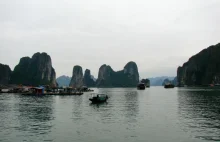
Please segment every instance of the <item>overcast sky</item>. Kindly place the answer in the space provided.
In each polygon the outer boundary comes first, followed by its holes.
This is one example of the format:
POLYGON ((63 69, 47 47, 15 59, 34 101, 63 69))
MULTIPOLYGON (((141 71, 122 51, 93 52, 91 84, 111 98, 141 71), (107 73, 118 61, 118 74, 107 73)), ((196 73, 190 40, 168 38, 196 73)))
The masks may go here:
POLYGON ((61 75, 67 75, 71 76, 73 65, 81 65, 84 72, 87 67, 92 73, 97 78, 99 67, 103 64, 108 64, 115 70, 121 70, 128 61, 135 61, 138 66, 141 79, 142 78, 167 75, 168 76, 175 76, 177 67, 181 65, 188 60, 188 58, 209 46, 220 42, 220 0, 0 0, 0 63, 7 64, 13 69, 18 63, 20 58, 26 56, 31 56, 36 52, 46 52, 51 56, 53 65, 57 73, 57 77, 61 75))

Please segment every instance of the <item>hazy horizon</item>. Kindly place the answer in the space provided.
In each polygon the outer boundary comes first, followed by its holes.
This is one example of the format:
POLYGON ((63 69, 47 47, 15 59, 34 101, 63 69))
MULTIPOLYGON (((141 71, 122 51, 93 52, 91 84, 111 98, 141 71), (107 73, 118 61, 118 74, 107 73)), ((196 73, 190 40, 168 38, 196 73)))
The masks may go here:
POLYGON ((56 77, 63 75, 71 76, 74 64, 82 66, 83 70, 90 69, 92 74, 97 78, 99 67, 104 64, 110 65, 114 71, 122 70, 128 61, 133 61, 137 63, 140 75, 140 78, 145 78, 161 76, 176 76, 177 67, 180 66, 192 56, 204 49, 212 45, 219 43, 220 31, 219 24, 220 26, 219 12, 220 0, 183 0, 179 1, 173 0, 169 0, 165 1, 161 0, 139 0, 135 1, 127 0, 113 0, 109 1, 95 0, 82 0, 78 1, 74 0, 49 0, 45 1, 41 0, 21 0, 17 1, 10 0, 6 1, 1 1, 0 10, 0 30, 2 31, 0 35, 0 63, 9 65, 12 70, 18 63, 21 57, 30 56, 37 52, 46 52, 51 56, 53 66, 56 71, 56 77))

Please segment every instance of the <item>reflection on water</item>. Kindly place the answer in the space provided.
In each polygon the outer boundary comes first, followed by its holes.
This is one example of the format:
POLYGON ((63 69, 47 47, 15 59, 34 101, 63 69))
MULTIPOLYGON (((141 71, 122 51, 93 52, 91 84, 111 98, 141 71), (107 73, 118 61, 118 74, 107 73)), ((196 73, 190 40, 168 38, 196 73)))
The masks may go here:
POLYGON ((43 97, 31 96, 24 96, 17 94, 0 94, 0 141, 6 142, 29 141, 37 142, 45 141, 62 142, 60 141, 93 142, 110 142, 114 141, 121 142, 144 142, 148 141, 153 142, 185 142, 220 141, 220 98, 219 91, 192 89, 165 89, 162 87, 152 87, 145 90, 136 90, 136 88, 116 88, 94 89, 98 93, 107 93, 109 97, 107 103, 97 104, 93 104, 89 101, 90 93, 85 93, 81 96, 47 96, 43 97))
MULTIPOLYGON (((11 96, 12 98, 9 102, 5 101, 1 103, 0 104, 6 105, 1 107, 2 108, 9 109, 10 107, 10 111, 6 112, 6 109, 2 112, 4 115, 1 114, 1 116, 5 116, 5 118, 1 118, 1 122, 6 123, 7 125, 1 125, 1 129, 4 134, 4 141, 7 141, 7 138, 14 134, 14 133, 18 134, 13 138, 17 141, 27 141, 32 137, 37 140, 41 141, 46 140, 51 140, 43 137, 49 135, 47 134, 51 132, 52 125, 50 122, 53 118, 53 109, 52 105, 54 100, 50 97, 28 97, 20 95, 15 95, 17 96, 11 96), (4 113, 9 114, 7 115, 4 114, 4 113), (8 122, 12 123, 8 124, 8 122), (11 121, 8 120, 11 119, 11 121), (6 131, 9 130, 9 132, 6 131), (36 136, 41 136, 39 137, 36 136)), ((0 96, 3 97, 7 97, 5 94, 4 96, 0 96)))
POLYGON ((108 105, 108 102, 103 102, 101 103, 90 103, 89 105, 95 109, 98 110, 100 108, 104 107, 108 105))
POLYGON ((22 96, 18 97, 18 104, 17 104, 13 107, 18 108, 19 113, 18 118, 20 125, 19 129, 21 129, 25 131, 28 131, 36 135, 40 135, 45 134, 45 135, 50 132, 50 128, 53 126, 49 123, 47 123, 53 119, 53 107, 52 109, 53 99, 50 97, 35 97, 37 96, 27 97, 22 96), (27 101, 24 100, 27 99, 27 101))
POLYGON ((137 116, 139 112, 139 106, 138 95, 137 91, 133 91, 129 92, 126 92, 125 96, 124 94, 125 100, 124 110, 125 114, 124 113, 126 120, 127 118, 127 122, 125 123, 133 123, 137 122, 137 116))
POLYGON ((81 106, 82 104, 82 97, 77 97, 77 96, 73 99, 72 100, 72 109, 73 113, 72 111, 73 115, 73 119, 74 121, 81 120, 83 116, 82 115, 83 111, 81 106))
POLYGON ((13 96, 9 95, 5 96, 7 95, 0 95, 0 135, 1 133, 0 137, 0 141, 6 141, 7 139, 8 138, 3 136, 6 135, 10 135, 12 126, 13 124, 13 122, 15 118, 11 117, 13 116, 12 111, 13 113, 13 98, 14 100, 13 96))
POLYGON ((198 138, 205 140, 209 140, 220 141, 220 95, 219 91, 209 90, 205 90, 201 89, 201 90, 196 89, 198 90, 193 89, 195 90, 179 90, 178 92, 179 112, 181 123, 183 124, 183 128, 185 131, 189 131, 198 138))

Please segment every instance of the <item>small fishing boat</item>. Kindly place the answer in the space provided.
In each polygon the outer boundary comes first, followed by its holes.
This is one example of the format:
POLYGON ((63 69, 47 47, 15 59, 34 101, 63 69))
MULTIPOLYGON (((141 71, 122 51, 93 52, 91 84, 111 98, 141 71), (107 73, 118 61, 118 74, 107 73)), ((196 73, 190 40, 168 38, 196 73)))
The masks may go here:
POLYGON ((146 87, 144 83, 140 83, 137 85, 137 89, 140 90, 145 90, 146 87))
POLYGON ((170 84, 166 84, 165 83, 164 88, 174 88, 175 86, 173 84, 169 83, 170 84))
POLYGON ((109 97, 105 94, 98 94, 94 93, 90 95, 92 96, 88 99, 93 103, 99 103, 106 102, 107 101, 109 97))

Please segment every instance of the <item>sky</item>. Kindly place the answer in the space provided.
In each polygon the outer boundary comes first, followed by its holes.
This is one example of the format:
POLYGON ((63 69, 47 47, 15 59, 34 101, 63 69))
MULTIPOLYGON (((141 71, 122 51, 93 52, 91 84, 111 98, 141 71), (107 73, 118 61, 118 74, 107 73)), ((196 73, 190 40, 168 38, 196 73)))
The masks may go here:
POLYGON ((56 70, 57 78, 61 75, 72 76, 72 70, 74 65, 78 65, 82 66, 83 70, 90 69, 92 74, 97 78, 99 67, 104 64, 110 65, 115 71, 120 70, 130 61, 136 62, 138 66, 140 77, 144 78, 160 76, 176 76, 177 67, 180 66, 192 56, 208 46, 216 44, 220 42, 220 0, 0 0, 0 63, 7 64, 13 69, 18 63, 21 57, 27 56, 31 57, 35 52, 46 52, 51 56, 53 66, 56 70))

